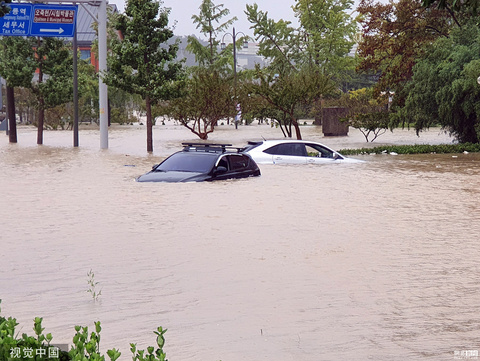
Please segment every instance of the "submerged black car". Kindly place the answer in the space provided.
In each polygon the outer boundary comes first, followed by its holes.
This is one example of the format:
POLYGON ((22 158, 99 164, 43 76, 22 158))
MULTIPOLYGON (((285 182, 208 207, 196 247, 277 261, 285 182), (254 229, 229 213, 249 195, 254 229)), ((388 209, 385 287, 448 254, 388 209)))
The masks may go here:
POLYGON ((260 171, 254 160, 247 154, 240 153, 240 149, 232 148, 230 144, 185 143, 182 143, 184 149, 171 155, 161 163, 153 166, 151 171, 137 178, 136 181, 141 182, 192 182, 222 180, 228 179, 243 178, 260 175, 260 171))

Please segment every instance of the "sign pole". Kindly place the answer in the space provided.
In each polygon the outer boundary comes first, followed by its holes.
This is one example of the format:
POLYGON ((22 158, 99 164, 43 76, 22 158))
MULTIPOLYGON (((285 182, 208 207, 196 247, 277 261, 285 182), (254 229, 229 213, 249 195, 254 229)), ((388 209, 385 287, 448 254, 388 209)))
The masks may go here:
POLYGON ((74 112, 73 127, 74 147, 79 147, 79 118, 78 87, 78 67, 77 60, 78 56, 77 35, 77 31, 75 27, 72 47, 73 49, 73 100, 74 112))

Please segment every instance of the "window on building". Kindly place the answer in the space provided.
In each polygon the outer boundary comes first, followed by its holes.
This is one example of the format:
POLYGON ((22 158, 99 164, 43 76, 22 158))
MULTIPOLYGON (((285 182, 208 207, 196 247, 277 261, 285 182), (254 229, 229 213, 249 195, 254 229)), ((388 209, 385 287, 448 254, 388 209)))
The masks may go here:
POLYGON ((91 56, 90 50, 86 49, 88 50, 80 50, 80 59, 84 60, 88 60, 92 57, 91 56))

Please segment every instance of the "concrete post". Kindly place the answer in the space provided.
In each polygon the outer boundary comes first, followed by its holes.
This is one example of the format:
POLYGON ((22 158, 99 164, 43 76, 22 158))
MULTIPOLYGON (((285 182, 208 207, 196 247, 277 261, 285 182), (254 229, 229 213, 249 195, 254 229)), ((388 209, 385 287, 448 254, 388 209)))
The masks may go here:
POLYGON ((107 0, 101 0, 98 15, 98 43, 99 65, 99 102, 100 124, 100 149, 108 149, 108 90, 107 85, 103 82, 103 77, 106 73, 107 69, 107 0))

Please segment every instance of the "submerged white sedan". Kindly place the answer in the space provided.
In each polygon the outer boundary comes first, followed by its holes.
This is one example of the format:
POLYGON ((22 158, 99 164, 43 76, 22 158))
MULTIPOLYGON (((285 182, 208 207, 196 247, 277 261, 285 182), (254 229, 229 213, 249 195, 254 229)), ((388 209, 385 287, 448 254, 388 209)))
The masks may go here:
POLYGON ((267 140, 255 142, 248 142, 248 146, 243 149, 243 152, 249 154, 257 164, 322 164, 339 162, 340 163, 359 163, 364 161, 352 158, 348 158, 322 144, 315 142, 300 140, 287 140, 267 140))

